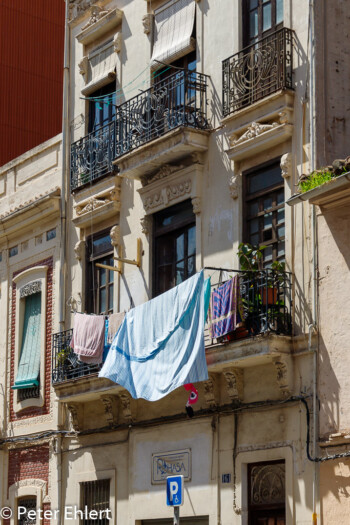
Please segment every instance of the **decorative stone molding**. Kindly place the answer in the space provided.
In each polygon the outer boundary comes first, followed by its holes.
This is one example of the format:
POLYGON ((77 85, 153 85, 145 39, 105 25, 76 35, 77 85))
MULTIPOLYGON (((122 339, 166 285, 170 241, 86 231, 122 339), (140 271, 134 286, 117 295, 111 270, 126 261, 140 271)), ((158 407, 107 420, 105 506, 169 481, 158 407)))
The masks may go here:
POLYGON ((89 8, 90 8, 94 0, 69 0, 69 16, 70 20, 73 20, 82 14, 89 8))
POLYGON ((96 209, 106 205, 107 204, 113 201, 117 202, 115 198, 114 197, 113 199, 111 194, 98 198, 96 197, 91 197, 88 201, 81 205, 77 205, 76 208, 76 212, 77 216, 81 216, 82 215, 93 211, 96 209))
POLYGON ((204 157, 203 153, 197 151, 192 153, 191 154, 192 163, 197 164, 203 165, 204 163, 204 157))
POLYGON ((119 396, 121 403, 123 416, 127 421, 131 421, 132 419, 132 414, 130 404, 131 399, 129 395, 127 393, 123 393, 119 395, 119 396))
POLYGON ((243 370, 236 368, 234 369, 230 369, 223 372, 226 382, 226 388, 229 396, 232 401, 243 401, 243 390, 244 386, 243 379, 243 370))
POLYGON ((160 180, 167 177, 173 173, 178 171, 184 167, 183 165, 179 165, 175 166, 175 165, 166 164, 161 167, 161 168, 156 174, 149 176, 145 176, 141 177, 141 181, 143 186, 147 186, 149 184, 158 180, 160 180))
POLYGON ((81 426, 79 422, 79 417, 78 408, 76 404, 72 404, 68 403, 67 408, 69 412, 71 420, 71 423, 73 427, 74 431, 78 432, 81 430, 81 426))
POLYGON ((282 155, 280 163, 282 177, 284 178, 288 178, 291 176, 292 166, 292 157, 291 153, 287 153, 283 155, 282 155))
POLYGON ((268 124, 256 122, 252 122, 248 127, 246 131, 238 138, 234 133, 229 139, 230 147, 233 147, 248 140, 258 136, 280 125, 276 122, 271 123, 273 124, 268 124))
POLYGON ((82 27, 82 31, 83 31, 100 20, 102 18, 107 15, 110 11, 106 10, 104 10, 99 6, 95 4, 91 6, 91 12, 90 17, 87 23, 82 27))
POLYGON ((292 389, 292 367, 291 360, 290 356, 281 356, 274 358, 273 362, 276 369, 276 378, 278 386, 283 396, 283 397, 287 397, 291 395, 292 389))
POLYGON ((117 421, 116 413, 115 410, 116 400, 114 396, 103 396, 100 398, 104 406, 105 413, 105 417, 108 425, 112 426, 116 425, 117 421))
POLYGON ((89 60, 87 56, 84 56, 80 62, 78 64, 79 70, 79 72, 83 77, 86 84, 88 78, 88 74, 89 60))
POLYGON ((146 235, 147 235, 151 232, 152 222, 151 218, 150 216, 146 216, 140 219, 142 233, 146 235))
POLYGON ((191 182, 192 181, 188 180, 174 185, 168 186, 160 191, 158 191, 150 195, 146 200, 144 204, 146 211, 152 210, 152 209, 162 205, 166 206, 169 202, 181 196, 191 193, 191 182))
POLYGON ((116 53, 120 53, 122 49, 122 34, 120 30, 115 36, 113 42, 114 50, 116 53))
POLYGON ((42 282, 41 280, 37 280, 29 283, 24 286, 20 288, 20 298, 23 298, 36 293, 41 292, 42 286, 42 282))
POLYGON ((146 34, 150 34, 152 30, 153 20, 153 14, 147 14, 142 17, 142 22, 144 29, 144 33, 146 34))
POLYGON ((229 189, 231 198, 235 200, 236 199, 237 199, 239 195, 238 192, 238 179, 237 175, 233 175, 230 177, 229 184, 229 189))
POLYGON ((83 240, 79 240, 75 245, 74 247, 75 259, 78 261, 82 260, 84 257, 85 246, 85 242, 83 240))
POLYGON ((111 240, 111 244, 116 248, 120 245, 121 237, 120 229, 120 225, 116 225, 111 228, 110 233, 111 240))
POLYGON ((191 199, 194 214, 199 214, 201 211, 201 200, 199 197, 195 197, 191 199))
POLYGON ((30 479, 19 480, 12 485, 10 486, 9 491, 13 491, 13 490, 17 492, 24 487, 34 487, 37 489, 41 490, 43 501, 43 503, 48 503, 50 502, 50 498, 48 497, 47 490, 47 482, 39 479, 28 478, 30 479))
POLYGON ((209 407, 213 408, 217 405, 215 397, 215 381, 214 377, 211 373, 208 380, 204 382, 204 395, 206 403, 209 407))

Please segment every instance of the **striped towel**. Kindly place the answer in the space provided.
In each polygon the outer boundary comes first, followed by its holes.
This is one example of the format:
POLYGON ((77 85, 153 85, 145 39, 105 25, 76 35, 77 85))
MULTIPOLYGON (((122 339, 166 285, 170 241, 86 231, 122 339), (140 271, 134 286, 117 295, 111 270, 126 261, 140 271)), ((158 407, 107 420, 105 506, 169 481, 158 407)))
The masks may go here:
POLYGON ((150 401, 155 401, 162 398, 181 385, 206 380, 208 375, 204 346, 204 279, 202 271, 167 292, 144 304, 136 307, 128 312, 113 342, 99 376, 108 378, 126 388, 134 398, 143 398, 150 401))
POLYGON ((110 315, 109 318, 109 322, 107 339, 107 343, 111 344, 112 343, 115 336, 123 321, 125 316, 125 312, 118 312, 120 313, 115 313, 110 315))
POLYGON ((237 275, 222 285, 212 292, 210 303, 210 333, 212 338, 217 338, 235 330, 238 323, 242 322, 243 316, 242 302, 239 287, 239 278, 237 275))
POLYGON ((92 364, 101 363, 103 353, 105 337, 105 321, 104 316, 94 315, 89 315, 80 313, 76 313, 74 317, 74 325, 73 336, 70 345, 81 361, 92 364))

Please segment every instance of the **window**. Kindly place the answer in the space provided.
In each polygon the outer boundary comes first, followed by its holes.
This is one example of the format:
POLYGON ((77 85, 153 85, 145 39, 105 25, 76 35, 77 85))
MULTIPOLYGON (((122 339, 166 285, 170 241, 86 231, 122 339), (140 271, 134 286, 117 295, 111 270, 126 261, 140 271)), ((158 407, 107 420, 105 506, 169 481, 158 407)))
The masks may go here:
POLYGON ((82 519, 81 522, 84 525, 96 524, 101 525, 109 525, 108 513, 103 512, 110 509, 110 479, 103 479, 101 480, 96 480, 81 483, 81 509, 87 508, 89 512, 93 511, 97 511, 98 515, 97 519, 82 519))
POLYGON ((114 271, 103 268, 99 268, 96 263, 107 265, 113 267, 114 265, 114 253, 109 232, 106 231, 90 237, 87 241, 87 263, 86 286, 86 308, 89 313, 102 314, 109 314, 113 312, 113 305, 114 271))
POLYGON ((153 280, 154 284, 153 289, 154 297, 181 283, 195 273, 196 239, 195 217, 190 200, 154 214, 154 276, 153 280))
POLYGON ((35 516, 36 510, 36 497, 28 496, 17 499, 17 501, 19 518, 18 519, 18 525, 33 525, 37 523, 35 516), (27 512, 34 511, 29 517, 27 512), (18 508, 21 507, 21 509, 18 508))
POLYGON ((263 261, 264 267, 269 267, 273 261, 278 260, 283 261, 285 257, 285 223, 284 200, 284 181, 281 174, 280 165, 276 163, 251 171, 244 173, 245 199, 245 224, 244 237, 245 241, 253 245, 266 246, 263 253, 263 261))
POLYGON ((41 330, 41 306, 42 302, 41 295, 41 281, 31 283, 20 290, 21 299, 24 303, 24 315, 20 356, 15 382, 12 388, 19 391, 18 400, 22 401, 26 399, 35 398, 39 397, 39 385, 40 363, 41 350, 40 346, 41 330))
POLYGON ((116 103, 116 87, 115 83, 111 83, 88 95, 94 100, 90 100, 89 105, 89 121, 88 132, 96 131, 110 122, 115 117, 116 103))
POLYGON ((284 461, 276 461, 274 462, 266 462, 251 464, 248 465, 248 503, 249 525, 285 525, 286 521, 285 514, 285 465, 284 461))
POLYGON ((243 34, 243 46, 245 47, 255 43, 262 38, 281 28, 283 24, 284 13, 283 12, 283 0, 243 0, 243 25, 244 29, 243 34))

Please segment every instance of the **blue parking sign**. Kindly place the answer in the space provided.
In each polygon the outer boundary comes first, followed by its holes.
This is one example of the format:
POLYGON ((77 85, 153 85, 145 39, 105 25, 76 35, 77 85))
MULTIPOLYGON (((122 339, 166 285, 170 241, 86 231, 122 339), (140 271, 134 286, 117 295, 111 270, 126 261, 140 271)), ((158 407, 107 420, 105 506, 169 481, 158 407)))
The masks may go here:
POLYGON ((167 498, 167 505, 175 507, 176 506, 182 506, 184 502, 184 478, 183 474, 178 476, 173 476, 167 477, 167 484, 166 488, 167 498))

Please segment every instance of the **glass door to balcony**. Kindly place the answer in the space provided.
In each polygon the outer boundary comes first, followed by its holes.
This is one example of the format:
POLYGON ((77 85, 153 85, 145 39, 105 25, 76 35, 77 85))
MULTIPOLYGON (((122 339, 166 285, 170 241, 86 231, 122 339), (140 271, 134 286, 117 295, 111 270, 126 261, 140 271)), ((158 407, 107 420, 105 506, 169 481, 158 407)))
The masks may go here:
POLYGON ((282 28, 284 15, 283 10, 283 0, 243 0, 243 47, 250 46, 265 37, 279 29, 282 28))

